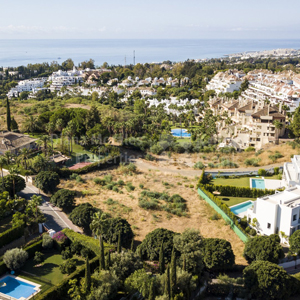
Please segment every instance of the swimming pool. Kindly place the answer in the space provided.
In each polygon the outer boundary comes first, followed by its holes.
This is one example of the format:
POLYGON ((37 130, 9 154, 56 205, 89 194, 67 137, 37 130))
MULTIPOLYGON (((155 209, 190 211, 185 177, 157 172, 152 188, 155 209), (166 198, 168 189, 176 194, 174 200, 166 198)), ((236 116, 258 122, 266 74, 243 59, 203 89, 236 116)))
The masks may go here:
POLYGON ((253 206, 253 202, 252 201, 248 201, 243 203, 242 203, 232 207, 229 209, 236 215, 237 215, 241 213, 246 212, 248 208, 250 208, 253 206))
POLYGON ((265 189, 265 180, 263 179, 257 179, 251 178, 251 183, 252 183, 251 187, 254 188, 261 189, 265 189))
POLYGON ((22 298, 26 299, 32 295, 39 290, 39 285, 34 285, 34 283, 30 284, 29 282, 18 279, 13 276, 6 276, 0 280, 0 293, 7 295, 16 299, 22 298))
POLYGON ((188 130, 184 129, 180 129, 180 128, 178 129, 172 129, 171 132, 173 136, 178 137, 191 137, 191 134, 186 131, 188 130))

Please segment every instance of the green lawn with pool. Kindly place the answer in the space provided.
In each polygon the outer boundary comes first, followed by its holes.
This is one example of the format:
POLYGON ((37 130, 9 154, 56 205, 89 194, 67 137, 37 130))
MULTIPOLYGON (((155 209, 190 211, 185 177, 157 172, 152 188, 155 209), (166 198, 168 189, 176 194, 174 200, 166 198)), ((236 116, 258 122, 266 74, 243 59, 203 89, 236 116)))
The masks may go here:
MULTIPOLYGON (((67 274, 62 274, 59 268, 60 264, 66 261, 62 257, 58 252, 52 252, 50 253, 44 253, 44 257, 45 259, 43 263, 40 267, 35 267, 36 263, 33 260, 33 258, 29 259, 22 268, 22 271, 28 272, 28 275, 36 275, 36 280, 40 280, 38 279, 41 278, 41 280, 50 281, 53 286, 61 282, 64 278, 68 276, 67 274)), ((84 262, 81 258, 77 257, 73 257, 76 261, 77 266, 84 264, 84 262)), ((24 275, 27 276, 26 272, 24 275)))
POLYGON ((258 199, 254 198, 250 198, 234 197, 222 196, 218 196, 219 199, 225 204, 230 207, 231 206, 239 204, 247 201, 250 200, 254 201, 258 199))

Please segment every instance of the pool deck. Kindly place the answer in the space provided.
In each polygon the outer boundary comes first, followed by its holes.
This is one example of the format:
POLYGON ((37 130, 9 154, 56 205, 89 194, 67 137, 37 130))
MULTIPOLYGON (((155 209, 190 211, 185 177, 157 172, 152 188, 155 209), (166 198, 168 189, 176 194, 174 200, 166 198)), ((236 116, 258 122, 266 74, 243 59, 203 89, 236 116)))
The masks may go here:
POLYGON ((285 187, 283 180, 271 179, 265 179, 264 177, 260 178, 251 178, 253 177, 249 178, 250 182, 250 188, 254 188, 252 186, 252 179, 260 180, 264 180, 265 189, 269 189, 274 190, 280 188, 285 187))
MULTIPOLYGON (((0 278, 0 281, 5 278, 7 277, 11 277, 19 281, 21 281, 31 285, 35 287, 33 288, 35 291, 33 294, 26 298, 22 297, 21 297, 17 299, 11 296, 9 296, 0 292, 0 299, 4 299, 11 300, 15 299, 18 300, 28 300, 30 299, 37 294, 40 290, 41 285, 38 284, 27 280, 17 276, 12 275, 8 274, 10 275, 5 275, 0 278)), ((1 288, 0 290, 1 292, 1 288)))

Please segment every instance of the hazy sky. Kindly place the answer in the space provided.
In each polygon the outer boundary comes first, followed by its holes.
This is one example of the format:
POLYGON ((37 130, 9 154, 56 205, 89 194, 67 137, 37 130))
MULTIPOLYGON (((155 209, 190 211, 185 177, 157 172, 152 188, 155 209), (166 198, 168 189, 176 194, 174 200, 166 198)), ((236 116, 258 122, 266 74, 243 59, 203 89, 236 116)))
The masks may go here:
POLYGON ((300 39, 300 0, 167 0, 126 0, 53 0, 49 1, 41 0, 13 0, 9 1, 0 0, 0 39, 64 38, 94 38, 98 39, 117 38, 220 38, 290 38, 300 39))

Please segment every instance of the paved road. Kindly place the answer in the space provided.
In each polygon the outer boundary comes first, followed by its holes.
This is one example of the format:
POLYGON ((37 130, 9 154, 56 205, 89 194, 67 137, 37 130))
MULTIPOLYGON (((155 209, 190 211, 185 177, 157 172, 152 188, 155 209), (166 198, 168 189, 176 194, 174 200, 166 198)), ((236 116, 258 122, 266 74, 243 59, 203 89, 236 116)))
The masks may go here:
MULTIPOLYGON (((57 207, 53 207, 49 202, 49 198, 45 195, 41 194, 44 200, 41 206, 39 206, 39 207, 45 216, 47 220, 45 224, 46 224, 48 228, 55 230, 56 232, 61 230, 65 228, 69 228, 74 230, 74 231, 82 233, 82 230, 78 227, 76 226, 69 220, 67 215, 58 208, 57 207)), ((29 199, 32 195, 36 194, 38 195, 39 194, 39 190, 35 187, 31 185, 27 184, 25 189, 20 192, 19 195, 24 198, 29 199)))

